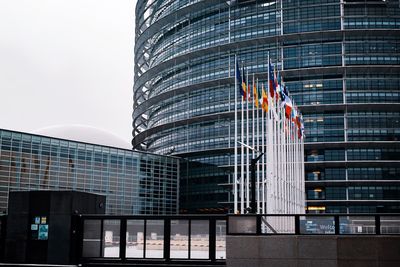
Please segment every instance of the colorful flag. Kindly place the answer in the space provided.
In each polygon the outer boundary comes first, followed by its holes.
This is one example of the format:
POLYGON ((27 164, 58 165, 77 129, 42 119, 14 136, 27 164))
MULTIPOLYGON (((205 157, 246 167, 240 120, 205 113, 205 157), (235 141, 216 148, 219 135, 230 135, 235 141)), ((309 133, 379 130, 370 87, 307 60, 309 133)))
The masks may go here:
POLYGON ((293 105, 291 113, 291 118, 293 123, 295 123, 295 122, 297 115, 297 106, 295 105, 293 105))
POLYGON ((243 100, 245 100, 246 101, 248 97, 247 94, 248 93, 247 86, 246 78, 244 70, 244 66, 242 66, 242 71, 243 75, 241 87, 242 87, 242 92, 243 100))
POLYGON ((243 82, 242 77, 240 71, 238 62, 236 62, 236 79, 238 84, 239 92, 240 90, 240 95, 245 98, 245 94, 246 95, 244 91, 243 90, 243 85, 242 87, 243 82))
POLYGON ((276 70, 276 65, 274 65, 274 78, 275 92, 275 96, 277 101, 279 100, 281 96, 280 93, 282 89, 283 83, 281 78, 281 74, 280 71, 276 70))
POLYGON ((259 103, 258 92, 256 84, 254 81, 254 77, 253 80, 253 87, 254 103, 257 109, 258 107, 259 109, 259 103))
POLYGON ((298 118, 299 122, 297 123, 299 123, 298 134, 299 139, 302 138, 304 138, 305 137, 304 132, 304 128, 302 116, 301 114, 299 118, 298 116, 299 120, 298 118))
POLYGON ((285 85, 283 84, 280 89, 280 93, 279 91, 281 101, 284 102, 285 98, 285 97, 287 94, 287 90, 285 85))
MULTIPOLYGON (((260 86, 257 86, 257 94, 259 99, 258 102, 259 100, 259 105, 261 105, 262 107, 263 99, 262 90, 260 86)), ((257 83, 258 85, 258 80, 257 83)))
POLYGON ((264 85, 262 85, 262 109, 266 112, 268 112, 268 97, 266 91, 265 93, 264 85))
POLYGON ((286 118, 290 120, 292 114, 292 110, 293 106, 291 99, 289 98, 291 97, 285 96, 285 100, 284 104, 285 110, 285 114, 286 118))
POLYGON ((273 67, 272 66, 270 61, 269 63, 269 91, 272 98, 274 97, 276 89, 275 87, 275 83, 273 67))
POLYGON ((298 129, 300 130, 301 128, 301 123, 299 114, 298 113, 295 119, 295 122, 298 129))
POLYGON ((278 70, 277 75, 276 88, 276 92, 277 98, 278 100, 281 96, 281 94, 280 94, 282 90, 283 84, 281 77, 281 74, 278 70))

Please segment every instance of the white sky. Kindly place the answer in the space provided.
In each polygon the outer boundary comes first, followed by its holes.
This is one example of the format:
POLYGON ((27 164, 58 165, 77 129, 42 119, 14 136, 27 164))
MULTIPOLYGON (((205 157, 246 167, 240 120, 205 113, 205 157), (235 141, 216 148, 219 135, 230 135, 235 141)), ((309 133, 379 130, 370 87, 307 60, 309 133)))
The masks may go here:
POLYGON ((29 132, 44 127, 63 124, 80 124, 100 128, 110 132, 130 143, 132 130, 131 126, 134 46, 134 10, 136 0, 0 0, 0 128, 29 132))

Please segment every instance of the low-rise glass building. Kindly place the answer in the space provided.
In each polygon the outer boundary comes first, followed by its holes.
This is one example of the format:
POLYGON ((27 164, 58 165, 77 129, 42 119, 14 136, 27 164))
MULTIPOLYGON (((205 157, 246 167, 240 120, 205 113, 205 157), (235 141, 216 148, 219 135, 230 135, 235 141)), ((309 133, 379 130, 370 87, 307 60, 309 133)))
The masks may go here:
POLYGON ((107 200, 106 209, 106 214, 175 214, 178 210, 178 189, 179 173, 178 169, 179 159, 175 157, 164 156, 118 148, 74 141, 0 129, 0 212, 7 212, 9 192, 21 190, 73 190, 105 195, 107 200))

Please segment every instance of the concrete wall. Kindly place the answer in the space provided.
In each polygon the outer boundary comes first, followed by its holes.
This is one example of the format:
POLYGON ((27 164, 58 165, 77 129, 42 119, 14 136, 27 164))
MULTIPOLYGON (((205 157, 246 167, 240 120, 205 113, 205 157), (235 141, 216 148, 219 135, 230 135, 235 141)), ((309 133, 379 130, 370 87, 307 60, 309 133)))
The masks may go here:
POLYGON ((288 267, 337 267, 384 267, 400 267, 400 236, 294 236, 227 236, 227 267, 279 267, 283 266, 288 267))

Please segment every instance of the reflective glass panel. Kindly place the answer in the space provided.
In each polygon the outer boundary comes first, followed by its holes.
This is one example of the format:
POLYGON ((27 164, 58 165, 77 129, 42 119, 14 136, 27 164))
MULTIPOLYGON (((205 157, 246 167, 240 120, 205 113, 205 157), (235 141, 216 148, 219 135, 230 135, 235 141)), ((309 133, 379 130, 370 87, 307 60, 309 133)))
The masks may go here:
POLYGON ((193 259, 208 259, 209 257, 209 221, 207 220, 192 220, 191 223, 191 233, 190 237, 191 239, 191 243, 190 258, 193 259))
POLYGON ((339 217, 340 227, 340 234, 375 234, 375 217, 373 216, 341 216, 339 217))
POLYGON ((334 217, 332 216, 301 216, 300 219, 300 233, 303 234, 335 234, 335 224, 334 217))
POLYGON ((144 254, 144 220, 127 220, 126 244, 126 257, 129 258, 143 258, 144 254))
POLYGON ((189 244, 188 233, 188 220, 171 220, 171 225, 170 248, 170 257, 173 258, 181 258, 188 259, 188 248, 189 244))
POLYGON ((119 257, 120 233, 120 220, 104 220, 103 223, 103 256, 106 257, 119 257))
POLYGON ((84 223, 83 243, 82 252, 82 256, 85 257, 100 257, 101 227, 101 220, 85 220, 84 223))
POLYGON ((381 230, 381 234, 400 234, 400 216, 381 216, 380 219, 381 230))
POLYGON ((226 259, 226 221, 224 220, 217 220, 216 223, 216 259, 226 259))
POLYGON ((164 242, 164 221, 162 220, 147 220, 146 223, 146 243, 145 258, 163 258, 164 256, 163 250, 164 242))

